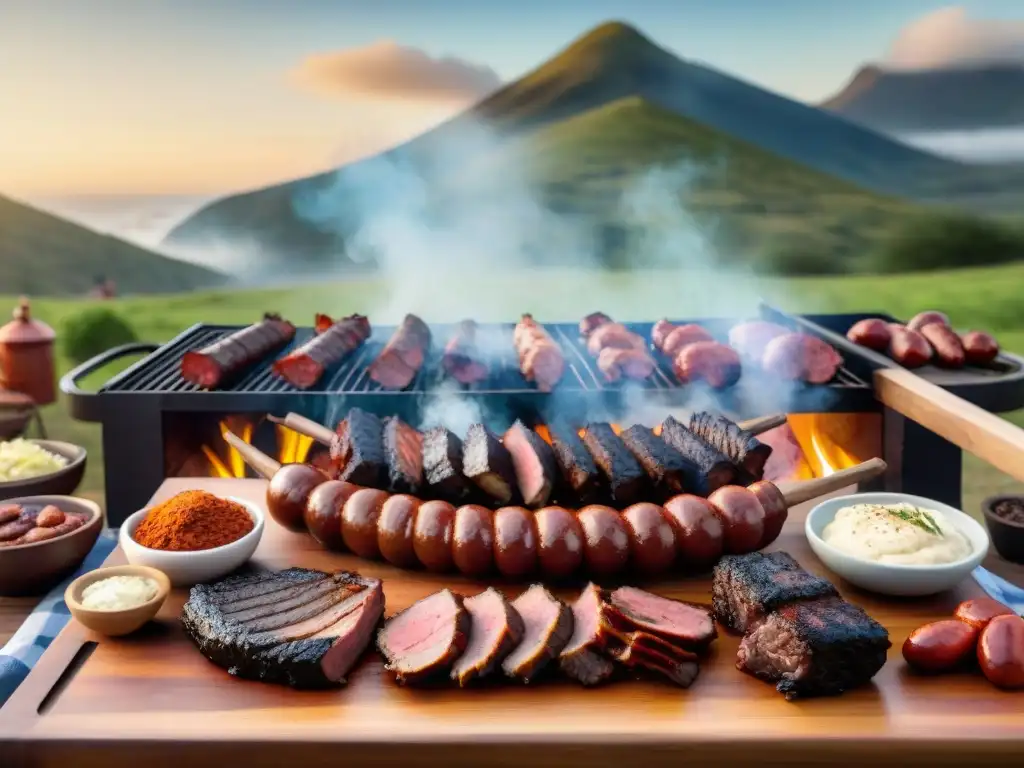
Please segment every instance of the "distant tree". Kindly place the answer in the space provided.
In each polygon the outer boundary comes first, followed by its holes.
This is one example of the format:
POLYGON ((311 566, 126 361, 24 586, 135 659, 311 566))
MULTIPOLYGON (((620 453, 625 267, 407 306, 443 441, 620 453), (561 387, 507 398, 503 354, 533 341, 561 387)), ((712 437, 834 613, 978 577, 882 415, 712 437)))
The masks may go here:
POLYGON ((137 340, 136 333, 127 320, 112 310, 105 307, 93 307, 69 316, 63 320, 60 331, 60 337, 63 354, 76 365, 113 347, 132 342, 137 340))
POLYGON ((998 221, 956 213, 945 213, 916 217, 894 232, 892 236, 883 242, 871 260, 871 267, 878 272, 905 272, 1001 264, 1024 259, 1024 231, 998 221))

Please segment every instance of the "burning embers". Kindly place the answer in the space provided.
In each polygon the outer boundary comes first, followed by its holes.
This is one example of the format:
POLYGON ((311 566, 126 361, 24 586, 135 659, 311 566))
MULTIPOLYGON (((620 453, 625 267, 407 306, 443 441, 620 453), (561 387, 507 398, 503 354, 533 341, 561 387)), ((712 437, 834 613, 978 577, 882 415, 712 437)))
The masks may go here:
POLYGON ((326 450, 318 449, 314 438, 278 424, 271 430, 266 429, 263 418, 235 414, 225 416, 209 424, 182 427, 177 423, 177 438, 171 440, 168 450, 168 476, 234 478, 252 477, 240 452, 223 438, 230 432, 248 444, 257 445, 283 464, 308 462, 318 466, 329 466, 329 458, 326 450))

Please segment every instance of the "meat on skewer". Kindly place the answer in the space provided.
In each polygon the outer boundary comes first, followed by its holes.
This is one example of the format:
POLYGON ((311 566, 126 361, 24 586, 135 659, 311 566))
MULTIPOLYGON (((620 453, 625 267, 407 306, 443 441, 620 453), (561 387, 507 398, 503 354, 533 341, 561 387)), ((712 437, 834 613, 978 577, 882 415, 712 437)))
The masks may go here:
POLYGON ((470 385, 485 379, 489 372, 487 364, 483 360, 477 346, 476 339, 478 327, 474 320, 468 319, 460 323, 456 332, 446 344, 442 360, 442 364, 447 374, 463 385, 470 385))
POLYGON ((763 476, 765 463, 772 452, 771 446, 760 441, 751 433, 722 415, 705 411, 692 414, 689 423, 689 431, 694 434, 726 456, 752 478, 759 481, 763 476))
MULTIPOLYGON (((370 334, 370 325, 366 318, 360 315, 354 315, 335 322, 301 346, 273 364, 272 372, 294 386, 301 389, 307 389, 315 385, 328 369, 340 362, 346 356, 363 344, 370 334)), ((323 320, 321 315, 318 319, 318 327, 322 326, 323 320)))
POLYGON ((426 322, 414 315, 408 313, 378 356, 369 367, 369 377, 384 388, 399 390, 404 389, 410 385, 423 365, 431 342, 431 334, 426 322))
POLYGON ((524 314, 515 329, 513 339, 519 362, 520 370, 526 380, 534 382, 541 392, 550 392, 561 379, 564 374, 565 362, 563 354, 558 345, 541 325, 535 321, 531 315, 524 314))
POLYGON ((292 341, 296 333, 295 325, 275 314, 267 313, 261 321, 222 338, 200 350, 185 352, 181 362, 181 375, 188 382, 198 387, 210 390, 218 388, 270 353, 282 348, 292 341))

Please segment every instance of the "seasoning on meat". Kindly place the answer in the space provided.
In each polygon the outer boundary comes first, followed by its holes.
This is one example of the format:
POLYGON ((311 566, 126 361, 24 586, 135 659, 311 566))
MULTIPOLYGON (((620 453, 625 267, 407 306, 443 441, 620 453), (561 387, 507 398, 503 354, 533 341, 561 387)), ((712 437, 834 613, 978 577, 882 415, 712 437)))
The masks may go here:
POLYGON ((706 496, 723 486, 734 483, 737 478, 737 469, 728 456, 698 436, 676 419, 670 416, 661 423, 661 438, 668 444, 697 466, 702 484, 693 492, 699 495, 706 496))
POLYGON ((647 474, 655 493, 663 499, 685 492, 700 493, 708 484, 695 464, 645 426, 636 424, 622 432, 619 436, 647 474))
POLYGON ((644 470, 622 440, 607 423, 590 423, 584 429, 583 442, 603 476, 613 501, 625 507, 639 500, 643 488, 645 476, 644 470))
POLYGON ((464 601, 464 606, 470 617, 470 628, 467 646, 454 665, 451 675, 461 686, 467 685, 471 680, 486 676, 493 672, 521 641, 525 631, 523 620, 505 596, 492 587, 464 601))
POLYGON ((586 586, 572 606, 573 632, 568 642, 559 655, 559 664, 561 671, 574 680, 586 686, 596 685, 609 679, 614 671, 614 665, 602 652, 605 641, 601 611, 602 602, 601 591, 595 584, 591 583, 586 586))
POLYGON ((467 319, 460 322, 455 333, 448 342, 445 347, 442 359, 442 366, 449 375, 461 384, 470 385, 480 382, 488 376, 489 368, 476 342, 478 327, 475 321, 467 319))
POLYGON ((490 498, 503 506, 511 503, 516 493, 516 478, 511 455, 499 439, 482 424, 477 423, 470 427, 465 438, 462 463, 463 473, 490 498))
POLYGON ((446 588, 417 602, 388 620, 378 636, 378 646, 387 663, 386 668, 393 673, 400 684, 417 684, 447 674, 456 660, 466 650, 471 623, 470 616, 465 607, 463 598, 446 588))
POLYGON ((413 314, 407 314, 377 357, 369 367, 369 378, 387 389, 401 390, 408 387, 423 366, 431 341, 431 334, 429 328, 423 320, 413 314))
POLYGON ((336 322, 272 365, 273 373, 299 389, 307 389, 315 385, 326 372, 363 344, 370 335, 370 326, 366 318, 360 315, 353 315, 336 322))
POLYGON ((594 500, 600 485, 602 476, 593 458, 582 441, 577 430, 564 423, 554 423, 547 426, 555 459, 561 473, 562 487, 573 502, 584 505, 594 500))
POLYGON ((467 500, 472 496, 473 488, 463 472, 463 445, 461 440, 446 428, 439 426, 424 432, 422 448, 424 481, 433 494, 454 504, 467 500))
POLYGON ((180 493, 150 509, 133 533, 132 538, 143 547, 168 551, 193 551, 210 549, 226 545, 238 540, 253 530, 256 523, 243 505, 201 490, 189 490, 180 493))
POLYGON ((621 632, 642 631, 662 639, 683 650, 702 651, 718 636, 710 608, 662 597, 634 587, 621 587, 607 594, 604 601, 603 614, 610 625, 621 632))
POLYGON ((383 438, 383 424, 376 415, 355 407, 350 409, 344 420, 338 424, 330 449, 332 461, 341 469, 338 479, 358 485, 370 487, 380 487, 385 474, 385 460, 383 438))
POLYGON ((389 481, 389 489, 395 493, 418 494, 423 484, 423 455, 422 451, 423 437, 418 431, 397 417, 387 417, 383 423, 383 447, 389 481))
POLYGON ((296 327, 276 314, 267 313, 261 321, 224 337, 198 351, 186 351, 181 360, 181 375, 187 382, 204 389, 215 389, 229 382, 261 359, 291 342, 296 334, 296 327))
POLYGON ((753 481, 762 479, 764 474, 764 466, 772 451, 771 446, 761 442, 752 434, 722 415, 704 411, 690 415, 689 430, 714 447, 747 473, 753 481))
POLYGON ((551 447, 535 432, 518 420, 506 431, 502 441, 511 458, 521 498, 526 507, 539 508, 545 506, 550 498, 557 478, 558 468, 551 447))
POLYGON ((506 675, 528 683, 534 679, 553 659, 557 658, 571 637, 573 630, 572 610, 540 584, 535 584, 519 596, 512 604, 523 620, 525 630, 522 640, 512 653, 501 664, 506 675))

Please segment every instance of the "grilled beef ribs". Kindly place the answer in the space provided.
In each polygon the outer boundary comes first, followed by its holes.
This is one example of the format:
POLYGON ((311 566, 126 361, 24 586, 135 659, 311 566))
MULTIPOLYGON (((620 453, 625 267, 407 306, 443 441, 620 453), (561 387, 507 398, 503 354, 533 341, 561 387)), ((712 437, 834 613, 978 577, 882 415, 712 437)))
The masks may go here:
POLYGON ((503 443, 511 458, 519 491, 525 506, 539 508, 546 505, 554 489, 558 470, 551 447, 535 432, 518 420, 504 434, 503 443))
POLYGON ((482 424, 476 423, 469 428, 464 442, 463 461, 463 473, 491 499, 501 505, 507 505, 512 502, 517 493, 516 478, 511 455, 499 439, 482 424))
POLYGON ((378 647, 386 661, 386 668, 393 673, 400 684, 419 684, 447 674, 455 661, 466 648, 470 629, 470 618, 461 596, 445 589, 420 600, 388 620, 378 635, 378 647))
POLYGON ((576 430, 566 424, 556 423, 547 426, 552 442, 552 450, 562 478, 561 488, 570 499, 565 500, 581 505, 594 501, 601 481, 601 473, 576 430))
POLYGON ((693 492, 699 495, 706 496, 721 487, 735 482, 737 477, 737 468, 727 456, 698 436, 677 420, 670 416, 661 423, 661 439, 697 466, 701 483, 693 492))
POLYGON ((438 426, 425 432, 422 439, 422 461, 424 480, 432 495, 455 504, 463 503, 473 495, 473 487, 463 473, 463 443, 457 436, 442 426, 438 426))
POLYGON ((384 596, 380 581, 348 572, 329 573, 299 568, 292 568, 275 573, 249 573, 231 576, 218 583, 194 586, 180 616, 185 631, 206 657, 241 678, 284 684, 299 688, 322 688, 344 683, 347 674, 368 646, 384 611, 384 596))
POLYGON ((602 604, 601 591, 595 584, 591 583, 586 586, 572 606, 573 632, 568 642, 559 654, 559 664, 562 672, 583 685, 590 686, 598 684, 608 679, 614 673, 614 665, 602 652, 605 637, 601 612, 602 604))
POLYGON ((573 630, 573 615, 569 607, 557 599, 540 584, 535 584, 521 594, 512 604, 523 620, 525 631, 520 642, 502 664, 505 674, 526 683, 532 681, 548 664, 551 660, 557 658, 571 637, 573 630))
POLYGON ((727 628, 742 634, 754 630, 773 611, 789 603, 839 595, 836 588, 829 582, 805 571, 787 552, 760 553, 755 552, 743 555, 729 555, 722 558, 714 569, 712 595, 714 615, 718 622, 727 628))
POLYGON ((516 610, 502 594, 492 587, 464 601, 464 606, 470 617, 469 639, 465 649, 453 666, 451 677, 464 687, 473 679, 489 675, 522 640, 525 629, 523 621, 516 610))
POLYGON ((620 437, 628 449, 637 460, 647 475, 656 495, 663 499, 685 492, 700 493, 708 486, 697 465, 643 425, 634 425, 621 433, 620 437))
POLYGON ((645 474, 639 463, 610 425, 606 423, 590 423, 585 427, 583 442, 604 478, 613 501, 626 507, 639 500, 643 487, 645 474))
POLYGON ((383 425, 378 417, 359 408, 352 408, 338 426, 330 448, 331 458, 341 470, 338 479, 367 487, 380 487, 384 478, 385 470, 385 460, 383 442, 383 425))
POLYGON ((660 638, 681 649, 695 651, 704 650, 718 636, 710 609, 705 607, 666 598, 632 587, 620 587, 604 597, 603 616, 610 625, 620 632, 642 631, 660 638))
POLYGON ((776 688, 790 700, 804 697, 836 695, 869 682, 885 663, 890 643, 886 629, 859 608, 837 597, 828 597, 817 600, 794 602, 773 612, 740 642, 736 667, 764 680, 777 683, 776 688))
POLYGON ((691 415, 688 429, 720 451, 755 481, 763 478, 765 464, 772 451, 771 446, 761 442, 751 433, 743 429, 735 423, 721 415, 708 412, 698 412, 691 415))
POLYGON ((390 490, 396 493, 417 495, 423 483, 423 438, 420 433, 397 417, 387 417, 383 424, 383 445, 390 490))

